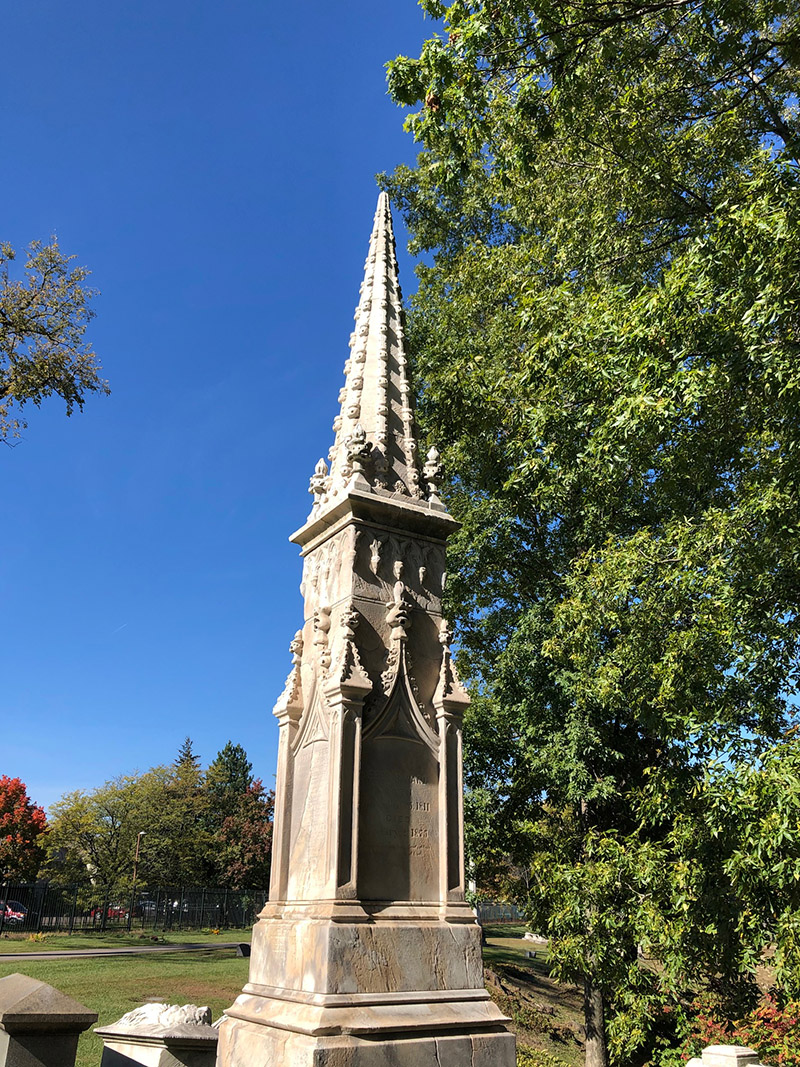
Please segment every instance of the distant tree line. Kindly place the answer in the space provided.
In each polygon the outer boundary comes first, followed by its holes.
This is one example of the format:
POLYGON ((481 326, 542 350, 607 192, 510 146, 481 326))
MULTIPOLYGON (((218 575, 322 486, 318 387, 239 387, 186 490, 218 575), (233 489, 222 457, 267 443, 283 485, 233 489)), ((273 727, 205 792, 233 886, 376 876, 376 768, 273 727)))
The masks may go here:
MULTIPOLYGON (((171 765, 154 767, 146 772, 120 776, 89 792, 79 790, 65 794, 51 809, 49 825, 44 833, 44 812, 28 802, 23 784, 19 784, 32 816, 18 795, 20 790, 5 789, 16 801, 5 806, 18 812, 17 823, 25 822, 33 845, 25 851, 23 826, 16 834, 17 846, 13 857, 10 844, 0 856, 9 855, 2 872, 5 879, 30 879, 37 875, 66 884, 83 884, 98 889, 113 887, 117 890, 136 886, 183 885, 218 885, 238 889, 261 888, 268 886, 272 830, 273 796, 252 773, 252 767, 242 746, 228 741, 204 772, 188 736, 171 765), (32 823, 39 832, 33 839, 29 830, 32 823)), ((0 819, 4 802, 0 794, 0 819)))

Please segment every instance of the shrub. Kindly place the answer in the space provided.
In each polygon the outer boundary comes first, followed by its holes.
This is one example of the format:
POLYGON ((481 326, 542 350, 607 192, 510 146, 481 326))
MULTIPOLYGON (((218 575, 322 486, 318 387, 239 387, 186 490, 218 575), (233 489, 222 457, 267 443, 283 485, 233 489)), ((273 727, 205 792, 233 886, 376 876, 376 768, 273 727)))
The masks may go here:
POLYGON ((800 1067, 800 1001, 791 1001, 780 1008, 773 997, 767 997, 757 1008, 738 1020, 732 1021, 720 1017, 719 1009, 704 1002, 697 1003, 690 1033, 681 1050, 683 1060, 700 1054, 703 1048, 710 1044, 735 1044, 749 1047, 758 1052, 761 1062, 779 1067, 800 1067))
POLYGON ((550 1053, 539 1049, 535 1049, 528 1046, 517 1044, 517 1067, 566 1067, 565 1062, 550 1053))

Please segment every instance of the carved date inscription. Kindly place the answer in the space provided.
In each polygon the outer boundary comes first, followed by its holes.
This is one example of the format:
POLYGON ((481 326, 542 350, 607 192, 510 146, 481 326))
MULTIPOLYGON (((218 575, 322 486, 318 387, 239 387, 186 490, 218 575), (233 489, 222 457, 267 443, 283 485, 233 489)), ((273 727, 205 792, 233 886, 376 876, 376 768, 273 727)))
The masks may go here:
POLYGON ((364 900, 433 901, 438 898, 438 763, 428 747, 395 738, 378 739, 366 741, 363 749, 360 807, 359 896, 364 900))

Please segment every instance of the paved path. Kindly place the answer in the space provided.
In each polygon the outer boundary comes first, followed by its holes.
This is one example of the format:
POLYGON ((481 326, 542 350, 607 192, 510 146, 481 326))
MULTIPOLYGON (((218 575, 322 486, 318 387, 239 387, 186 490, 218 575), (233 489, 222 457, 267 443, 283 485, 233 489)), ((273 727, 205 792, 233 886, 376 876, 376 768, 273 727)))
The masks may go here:
POLYGON ((60 951, 35 951, 0 954, 0 962, 46 959, 68 959, 86 957, 119 956, 154 953, 213 950, 222 948, 235 949, 244 942, 215 942, 211 943, 185 943, 163 944, 131 947, 83 949, 60 951))

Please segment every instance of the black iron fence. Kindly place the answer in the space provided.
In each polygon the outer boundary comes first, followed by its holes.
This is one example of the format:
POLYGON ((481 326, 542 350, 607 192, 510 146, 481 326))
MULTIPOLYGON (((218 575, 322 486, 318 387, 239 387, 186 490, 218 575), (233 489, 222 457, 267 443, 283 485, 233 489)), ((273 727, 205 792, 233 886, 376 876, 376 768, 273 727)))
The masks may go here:
POLYGON ((168 887, 151 890, 123 888, 98 888, 81 885, 65 886, 47 882, 27 883, 0 883, 0 934, 18 932, 72 932, 118 930, 149 930, 156 931, 240 928, 252 925, 267 899, 267 890, 236 891, 224 888, 206 888, 168 887))

